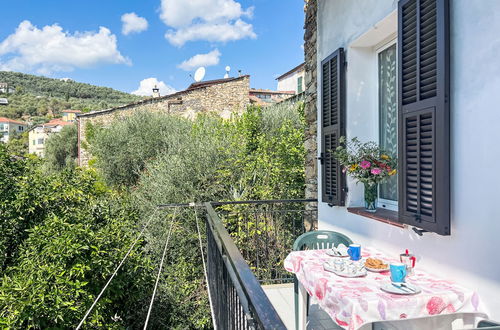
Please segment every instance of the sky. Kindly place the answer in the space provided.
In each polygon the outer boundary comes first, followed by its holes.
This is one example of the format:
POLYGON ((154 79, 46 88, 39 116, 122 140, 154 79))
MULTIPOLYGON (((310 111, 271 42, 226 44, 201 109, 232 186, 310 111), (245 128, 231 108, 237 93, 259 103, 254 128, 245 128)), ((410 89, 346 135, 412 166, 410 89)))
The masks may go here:
POLYGON ((276 77, 303 62, 303 0, 94 0, 78 1, 56 0, 30 0, 16 1, 0 0, 0 71, 15 71, 57 78, 70 78, 76 81, 114 88, 122 91, 145 95, 151 94, 152 85, 157 84, 162 95, 185 89, 192 81, 196 68, 206 66, 205 80, 218 79, 224 77, 226 65, 231 67, 230 76, 238 76, 238 70, 251 76, 251 87, 258 88, 276 89, 276 77))

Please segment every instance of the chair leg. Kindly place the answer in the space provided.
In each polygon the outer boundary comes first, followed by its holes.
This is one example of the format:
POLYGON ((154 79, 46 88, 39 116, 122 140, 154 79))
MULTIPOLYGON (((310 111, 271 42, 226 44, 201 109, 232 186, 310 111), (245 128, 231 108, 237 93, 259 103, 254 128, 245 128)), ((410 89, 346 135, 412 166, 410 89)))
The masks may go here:
POLYGON ((295 314, 294 312, 295 320, 295 329, 298 330, 299 328, 299 302, 298 281, 295 275, 294 277, 294 306, 295 314))

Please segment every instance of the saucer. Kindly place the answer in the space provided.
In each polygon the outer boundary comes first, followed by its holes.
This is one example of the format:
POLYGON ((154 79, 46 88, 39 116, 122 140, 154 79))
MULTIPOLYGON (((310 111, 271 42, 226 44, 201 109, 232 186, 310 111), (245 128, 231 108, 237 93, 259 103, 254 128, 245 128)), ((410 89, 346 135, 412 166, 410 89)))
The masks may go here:
POLYGON ((334 249, 328 249, 327 251, 326 249, 326 254, 333 257, 344 258, 349 256, 346 252, 344 255, 341 251, 335 250, 337 251, 341 254, 340 255, 335 253, 333 250, 334 249))
POLYGON ((387 283, 381 286, 381 290, 389 293, 401 295, 413 295, 417 294, 421 292, 421 288, 415 285, 407 283, 404 283, 408 288, 401 287, 399 284, 387 283))
POLYGON ((355 273, 351 273, 344 271, 338 271, 334 269, 333 264, 332 266, 329 262, 323 264, 323 268, 327 271, 332 272, 337 275, 342 277, 346 277, 350 278, 366 276, 367 275, 367 271, 364 267, 360 269, 355 273))

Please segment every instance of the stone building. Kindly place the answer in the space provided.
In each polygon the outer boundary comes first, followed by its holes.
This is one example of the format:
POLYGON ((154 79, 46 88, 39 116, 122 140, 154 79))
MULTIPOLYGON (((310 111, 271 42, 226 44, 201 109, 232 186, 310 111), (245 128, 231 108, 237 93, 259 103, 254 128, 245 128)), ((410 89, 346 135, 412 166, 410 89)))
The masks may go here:
POLYGON ((124 116, 128 116, 139 111, 146 111, 170 114, 178 114, 187 118, 193 118, 199 113, 216 113, 225 118, 229 118, 233 112, 241 113, 249 103, 250 77, 247 75, 238 77, 198 82, 192 84, 185 90, 170 95, 154 97, 126 105, 77 115, 78 135, 78 164, 81 166, 86 166, 91 156, 88 151, 84 148, 86 139, 85 134, 85 129, 88 123, 104 125, 109 125, 111 122, 124 116))

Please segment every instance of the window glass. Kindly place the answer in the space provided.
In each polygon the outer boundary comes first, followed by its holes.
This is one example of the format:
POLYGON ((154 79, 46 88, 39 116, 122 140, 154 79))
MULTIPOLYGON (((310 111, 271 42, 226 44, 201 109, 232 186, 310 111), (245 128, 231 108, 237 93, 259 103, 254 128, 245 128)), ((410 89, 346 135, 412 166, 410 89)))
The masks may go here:
POLYGON ((4 124, 0 124, 0 131, 3 131, 4 129, 4 124))
MULTIPOLYGON (((397 88, 396 45, 393 45, 388 48, 380 52, 378 57, 379 75, 379 139, 381 148, 387 152, 391 157, 397 157, 397 88)), ((397 201, 398 196, 397 181, 397 174, 390 178, 388 182, 380 185, 379 190, 379 197, 388 200, 397 201)))
POLYGON ((43 138, 39 138, 38 140, 38 144, 43 144, 44 143, 44 139, 43 138))

